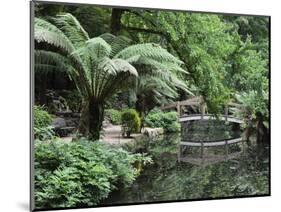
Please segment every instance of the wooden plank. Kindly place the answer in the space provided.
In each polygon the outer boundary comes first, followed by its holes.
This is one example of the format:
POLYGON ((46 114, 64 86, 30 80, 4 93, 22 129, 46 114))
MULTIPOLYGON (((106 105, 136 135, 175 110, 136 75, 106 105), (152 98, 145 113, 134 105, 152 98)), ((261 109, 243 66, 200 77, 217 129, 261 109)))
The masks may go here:
POLYGON ((228 121, 228 105, 225 105, 225 121, 228 121))
POLYGON ((176 108, 177 109, 177 113, 178 113, 180 117, 181 115, 181 107, 178 101, 177 103, 176 108))
POLYGON ((185 100, 169 104, 165 105, 164 105, 160 108, 163 110, 167 109, 176 108, 178 104, 179 105, 182 106, 195 105, 199 105, 201 101, 202 98, 200 97, 195 97, 185 100))
POLYGON ((190 99, 179 102, 180 104, 180 105, 184 106, 193 105, 199 105, 201 101, 198 97, 197 99, 190 99))
POLYGON ((161 109, 163 110, 167 109, 176 108, 177 104, 176 103, 172 103, 172 104, 162 106, 161 109))

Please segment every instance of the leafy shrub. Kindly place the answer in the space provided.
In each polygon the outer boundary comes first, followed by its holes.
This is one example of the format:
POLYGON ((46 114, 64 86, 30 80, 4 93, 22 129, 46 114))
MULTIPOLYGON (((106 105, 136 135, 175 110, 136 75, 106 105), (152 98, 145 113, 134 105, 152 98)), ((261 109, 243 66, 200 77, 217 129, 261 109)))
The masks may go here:
POLYGON ((45 110, 44 109, 42 106, 34 106, 34 110, 33 108, 34 114, 34 127, 39 128, 46 127, 50 125, 52 120, 51 115, 45 110))
POLYGON ((106 109, 105 112, 105 117, 107 117, 110 121, 113 124, 120 125, 121 123, 121 112, 115 109, 106 109))
POLYGON ((52 126, 46 126, 48 127, 44 127, 38 128, 34 127, 34 133, 35 139, 38 139, 42 141, 50 140, 54 137, 54 133, 55 134, 52 126))
POLYGON ((50 126, 52 119, 50 114, 46 111, 44 109, 42 106, 34 106, 34 135, 35 139, 38 139, 42 141, 48 140, 53 138, 54 134, 53 128, 50 126))
POLYGON ((121 121, 123 129, 123 137, 126 133, 127 137, 129 137, 131 133, 135 132, 139 132, 141 123, 141 120, 137 111, 133 109, 127 109, 123 111, 121 117, 121 121))
POLYGON ((178 122, 178 116, 177 112, 163 112, 159 110, 152 110, 145 118, 145 124, 149 127, 158 128, 156 127, 161 127, 163 128, 165 132, 176 132, 180 131, 180 125, 178 122))
POLYGON ((35 142, 35 198, 36 208, 72 207, 97 205, 101 200, 106 198, 111 191, 115 189, 117 185, 127 186, 131 184, 139 173, 139 170, 134 167, 135 163, 140 162, 143 164, 150 163, 151 159, 145 155, 137 154, 132 154, 122 149, 114 148, 100 142, 92 142, 85 140, 80 140, 75 142, 65 143, 57 141, 47 142, 35 142))

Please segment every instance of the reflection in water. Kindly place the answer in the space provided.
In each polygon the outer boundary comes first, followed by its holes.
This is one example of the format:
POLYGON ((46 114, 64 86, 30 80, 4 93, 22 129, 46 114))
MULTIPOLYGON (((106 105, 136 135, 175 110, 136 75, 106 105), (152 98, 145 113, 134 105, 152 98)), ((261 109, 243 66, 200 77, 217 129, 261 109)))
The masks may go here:
POLYGON ((235 123, 227 122, 219 120, 198 120, 194 121, 187 121, 181 123, 181 141, 184 143, 181 143, 178 153, 178 161, 186 162, 197 165, 208 165, 236 158, 244 153, 245 146, 241 137, 241 132, 239 124, 235 123), (237 143, 242 142, 241 145, 237 143))
POLYGON ((182 122, 182 132, 181 134, 182 140, 187 141, 206 141, 204 142, 213 141, 227 139, 240 137, 241 133, 240 129, 239 124, 217 120, 195 120, 197 121, 192 121, 182 122))
MULTIPOLYGON (((112 193, 109 198, 102 203, 103 205, 161 201, 181 200, 225 197, 255 195, 264 195, 269 193, 269 170, 268 147, 259 147, 255 145, 248 146, 244 154, 240 155, 238 158, 206 166, 199 166, 186 163, 181 163, 177 162, 178 145, 180 141, 180 135, 171 135, 153 141, 149 140, 141 141, 133 146, 128 147, 131 151, 146 152, 153 156, 154 164, 144 168, 141 174, 131 186, 119 190, 112 193)), ((233 148, 241 148, 234 145, 233 148)))

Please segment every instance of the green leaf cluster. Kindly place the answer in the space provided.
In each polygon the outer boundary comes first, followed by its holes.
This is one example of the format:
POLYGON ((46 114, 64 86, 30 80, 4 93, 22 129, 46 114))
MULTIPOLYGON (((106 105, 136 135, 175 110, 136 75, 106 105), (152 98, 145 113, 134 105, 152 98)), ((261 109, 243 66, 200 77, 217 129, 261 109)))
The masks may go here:
POLYGON ((145 118, 145 122, 148 127, 159 127, 163 128, 165 132, 169 133, 170 132, 179 132, 180 130, 180 125, 178 122, 178 116, 177 112, 172 111, 170 112, 163 112, 159 110, 152 110, 145 118))
POLYGON ((51 115, 41 106, 35 106, 33 107, 34 119, 33 126, 34 134, 34 138, 43 141, 53 138, 54 134, 53 128, 50 126, 52 119, 51 115))
POLYGON ((141 120, 137 111, 133 109, 125 109, 122 113, 121 118, 121 120, 123 131, 124 136, 126 133, 127 137, 129 137, 131 133, 135 132, 139 132, 141 125, 141 120))
POLYGON ((132 154, 120 148, 114 148, 100 142, 92 142, 85 140, 81 140, 70 143, 64 143, 60 141, 44 142, 35 142, 35 201, 37 209, 42 208, 70 207, 93 206, 97 204, 108 196, 110 192, 120 186, 128 186, 133 182, 139 173, 139 170, 134 166, 137 162, 143 164, 152 163, 149 157, 139 154, 132 154))
POLYGON ((121 124, 121 116, 122 112, 118 110, 114 109, 106 109, 105 112, 105 118, 107 118, 112 124, 119 125, 121 124))

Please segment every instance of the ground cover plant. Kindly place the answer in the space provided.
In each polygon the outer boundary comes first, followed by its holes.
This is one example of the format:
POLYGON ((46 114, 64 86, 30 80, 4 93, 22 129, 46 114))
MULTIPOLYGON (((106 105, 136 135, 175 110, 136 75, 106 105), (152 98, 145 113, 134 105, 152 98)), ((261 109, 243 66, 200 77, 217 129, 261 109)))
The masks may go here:
POLYGON ((80 206, 93 206, 97 204, 108 196, 110 192, 114 190, 118 187, 129 186, 139 174, 139 168, 151 162, 151 158, 141 154, 132 154, 122 149, 111 147, 101 142, 93 142, 86 140, 81 140, 66 144, 58 140, 57 141, 45 142, 37 141, 35 144, 35 200, 37 208, 77 207, 80 206))

